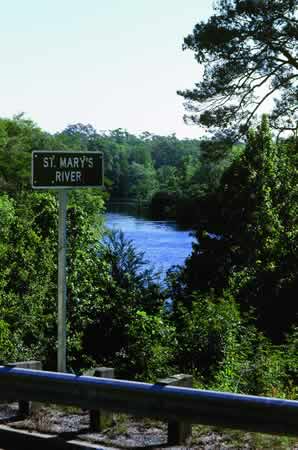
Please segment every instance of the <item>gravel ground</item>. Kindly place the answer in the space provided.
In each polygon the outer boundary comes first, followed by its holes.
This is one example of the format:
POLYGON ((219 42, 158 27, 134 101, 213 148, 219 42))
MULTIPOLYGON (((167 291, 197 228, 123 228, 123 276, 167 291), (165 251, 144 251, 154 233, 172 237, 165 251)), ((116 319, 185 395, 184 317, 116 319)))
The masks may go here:
POLYGON ((75 408, 64 408, 39 406, 30 417, 23 419, 17 418, 18 403, 0 405, 0 423, 19 429, 33 431, 61 436, 67 440, 73 439, 85 441, 97 445, 109 446, 118 449, 134 450, 149 449, 163 449, 216 450, 259 450, 270 449, 298 450, 298 440, 282 437, 275 437, 251 433, 244 433, 237 431, 217 430, 211 427, 193 426, 192 441, 188 446, 179 446, 175 447, 167 445, 167 424, 150 419, 137 419, 133 417, 118 414, 113 416, 112 425, 103 432, 92 433, 89 429, 89 413, 75 408))

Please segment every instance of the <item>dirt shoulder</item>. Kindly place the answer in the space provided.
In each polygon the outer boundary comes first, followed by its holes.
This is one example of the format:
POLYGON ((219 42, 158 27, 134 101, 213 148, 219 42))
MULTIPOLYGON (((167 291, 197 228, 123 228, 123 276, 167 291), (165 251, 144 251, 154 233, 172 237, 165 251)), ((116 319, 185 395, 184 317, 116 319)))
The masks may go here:
MULTIPOLYGON (((90 432, 89 423, 89 412, 74 408, 68 408, 39 405, 28 418, 18 418, 18 403, 0 405, 0 423, 12 430, 23 430, 40 433, 49 436, 57 437, 61 441, 69 442, 88 443, 95 448, 108 449, 132 449, 136 450, 161 448, 165 449, 214 450, 230 450, 243 449, 250 450, 279 449, 298 450, 298 439, 280 436, 265 435, 257 433, 247 433, 239 431, 218 429, 211 427, 193 425, 191 441, 183 446, 168 446, 167 441, 167 423, 149 419, 142 419, 120 414, 114 414, 110 426, 101 432, 90 432)), ((75 447, 79 449, 88 447, 75 447)))

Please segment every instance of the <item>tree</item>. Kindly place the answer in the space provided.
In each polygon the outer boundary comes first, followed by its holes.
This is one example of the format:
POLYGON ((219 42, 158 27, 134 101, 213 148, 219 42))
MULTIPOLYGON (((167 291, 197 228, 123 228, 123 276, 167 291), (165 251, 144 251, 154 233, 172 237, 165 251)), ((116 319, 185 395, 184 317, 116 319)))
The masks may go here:
POLYGON ((102 146, 100 137, 93 126, 89 124, 85 125, 81 123, 77 123, 68 125, 61 133, 56 133, 55 137, 60 148, 76 150, 80 151, 102 151, 102 146))
POLYGON ((79 136, 89 138, 94 136, 97 134, 95 128, 90 124, 85 125, 80 123, 75 123, 77 124, 68 125, 63 132, 65 135, 72 136, 79 136))
POLYGON ((150 199, 158 187, 155 170, 152 165, 146 166, 133 162, 130 167, 130 171, 128 179, 129 183, 129 194, 139 200, 146 200, 150 199))
POLYGON ((184 49, 194 50, 196 61, 204 66, 203 80, 198 82, 193 90, 178 91, 178 94, 185 98, 190 121, 206 127, 212 131, 223 130, 232 137, 246 132, 256 113, 269 97, 277 97, 271 116, 271 127, 280 130, 297 130, 298 108, 297 100, 298 90, 298 31, 297 2, 293 0, 218 0, 214 14, 207 21, 196 24, 193 32, 184 39, 184 49))
POLYGON ((256 132, 250 131, 246 148, 241 155, 226 172, 217 191, 206 204, 205 216, 206 222, 201 222, 196 234, 198 242, 193 245, 192 255, 187 261, 182 285, 186 293, 195 291, 208 292, 212 289, 217 293, 221 293, 223 289, 230 289, 245 311, 253 307, 258 321, 258 326, 276 341, 281 340, 295 322, 298 310, 295 298, 297 286, 297 168, 297 144, 293 141, 286 144, 273 144, 266 116, 264 116, 262 123, 256 132))
POLYGON ((55 141, 52 136, 44 132, 31 121, 24 118, 20 115, 13 119, 4 119, 0 118, 0 191, 15 192, 22 189, 30 189, 31 159, 31 151, 45 149, 50 150, 55 148, 55 141))
MULTIPOLYGON (((98 295, 86 297, 90 304, 89 308, 82 308, 87 326, 76 326, 82 333, 84 354, 91 356, 94 360, 103 364, 116 364, 119 370, 125 370, 125 374, 131 376, 136 368, 135 361, 139 361, 142 356, 144 348, 140 348, 140 336, 137 347, 133 350, 130 343, 131 339, 136 343, 134 334, 130 335, 133 329, 131 325, 139 320, 138 311, 143 311, 142 315, 159 316, 159 311, 162 307, 163 298, 158 281, 158 274, 151 269, 147 269, 143 253, 136 250, 131 241, 126 239, 122 231, 113 231, 104 238, 95 257, 90 258, 90 262, 97 264, 97 271, 91 270, 87 271, 82 279, 83 283, 93 289, 94 287, 99 289, 98 295), (101 274, 103 265, 109 272, 108 279, 102 279, 95 283, 92 279, 94 273, 101 274), (134 362, 129 358, 133 354, 134 362)), ((80 301, 75 303, 78 311, 82 303, 81 295, 79 295, 80 301)), ((82 320, 82 314, 76 313, 76 320, 82 320)), ((81 283, 76 283, 79 290, 81 283)))

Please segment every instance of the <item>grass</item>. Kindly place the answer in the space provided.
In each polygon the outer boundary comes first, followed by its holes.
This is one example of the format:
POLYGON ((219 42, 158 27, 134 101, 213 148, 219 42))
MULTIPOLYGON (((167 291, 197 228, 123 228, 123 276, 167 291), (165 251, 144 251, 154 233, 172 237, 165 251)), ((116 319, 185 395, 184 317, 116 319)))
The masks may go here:
MULTIPOLYGON (((243 450, 241 449, 254 450, 298 450, 298 436, 294 437, 247 432, 245 431, 201 425, 192 425, 192 440, 188 449, 197 448, 205 448, 243 450)), ((113 424, 103 431, 104 439, 106 444, 112 444, 117 441, 117 446, 125 448, 125 444, 126 438, 136 440, 139 446, 143 446, 142 438, 144 441, 144 448, 147 433, 160 435, 161 438, 165 443, 167 426, 166 421, 162 422, 154 419, 146 418, 141 419, 123 414, 115 413, 113 416, 113 424)), ((44 406, 40 409, 35 410, 30 420, 31 424, 30 429, 36 429, 40 431, 48 432, 53 416, 57 412, 63 413, 63 415, 82 414, 82 409, 74 407, 68 407, 52 404, 50 408, 44 406)), ((186 448, 182 446, 179 448, 186 448)))
POLYGON ((199 445, 202 438, 203 437, 214 433, 215 435, 220 436, 219 441, 229 445, 234 449, 240 449, 247 448, 255 450, 275 449, 278 450, 294 450, 298 449, 298 437, 293 437, 258 433, 246 432, 239 430, 225 429, 217 427, 212 427, 197 425, 193 425, 193 436, 192 445, 199 445))

